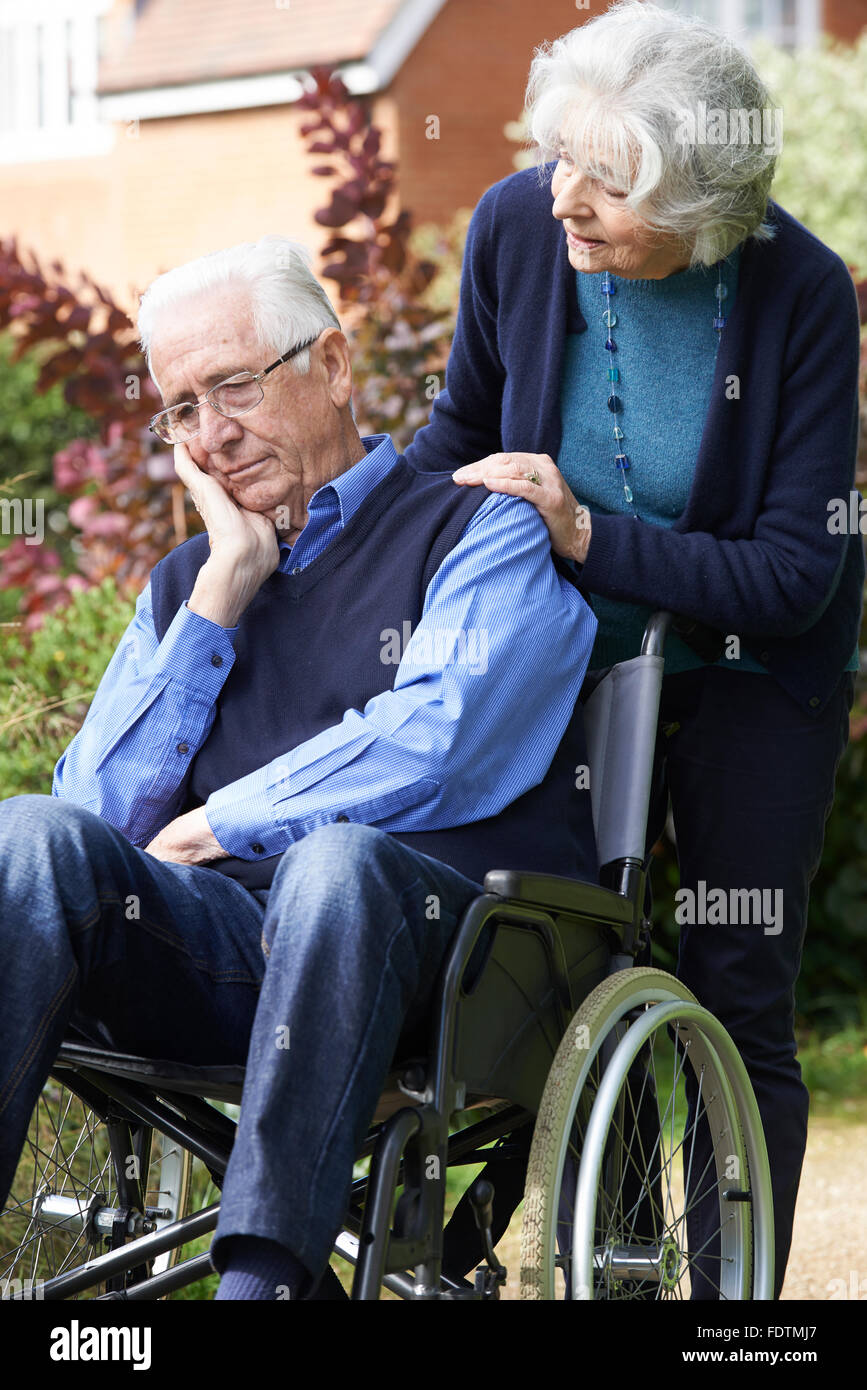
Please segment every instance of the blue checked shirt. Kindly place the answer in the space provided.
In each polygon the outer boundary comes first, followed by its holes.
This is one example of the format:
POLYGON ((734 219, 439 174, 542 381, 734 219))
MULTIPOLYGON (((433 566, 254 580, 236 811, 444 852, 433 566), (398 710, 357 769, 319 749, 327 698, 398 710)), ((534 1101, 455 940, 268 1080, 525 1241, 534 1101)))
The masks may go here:
MULTIPOLYGON (((285 755, 209 795, 206 817, 224 851, 249 860, 251 842, 274 855, 334 817, 334 809, 387 831, 404 832, 454 827, 496 814, 544 778, 573 711, 594 644, 597 620, 579 593, 558 575, 552 562, 548 531, 532 504, 505 494, 491 494, 480 506, 428 586, 420 622, 400 653, 392 688, 368 701, 363 711, 348 709, 340 723, 289 749, 285 755), (462 659, 455 659, 455 632, 464 634, 462 659)), ((179 813, 185 799, 184 774, 214 725, 220 691, 233 665, 236 628, 225 629, 181 605, 161 643, 156 638, 148 583, 95 694, 84 723, 55 767, 51 794, 84 805, 143 848, 179 813), (189 755, 179 768, 178 743, 188 744, 189 755)), ((292 547, 281 539, 279 569, 288 574, 311 563, 335 537, 399 458, 389 435, 364 438, 365 457, 311 495, 306 525, 292 547)))

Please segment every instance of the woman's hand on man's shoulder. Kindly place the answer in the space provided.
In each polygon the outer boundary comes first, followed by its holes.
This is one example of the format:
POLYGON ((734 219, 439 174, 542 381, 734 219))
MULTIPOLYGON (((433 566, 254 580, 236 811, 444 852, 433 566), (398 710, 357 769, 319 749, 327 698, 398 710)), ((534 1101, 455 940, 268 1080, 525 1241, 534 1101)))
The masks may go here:
POLYGON ((490 490, 524 498, 535 506, 550 532, 552 550, 558 555, 581 564, 585 562, 591 538, 591 514, 575 497, 550 455, 513 452, 493 454, 457 470, 452 476, 459 485, 484 485, 490 490))

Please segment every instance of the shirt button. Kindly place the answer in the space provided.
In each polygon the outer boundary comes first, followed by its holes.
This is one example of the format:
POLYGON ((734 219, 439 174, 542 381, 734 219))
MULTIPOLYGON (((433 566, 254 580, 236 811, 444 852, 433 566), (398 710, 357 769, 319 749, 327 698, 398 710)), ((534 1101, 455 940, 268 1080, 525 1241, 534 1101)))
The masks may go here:
POLYGON ((296 565, 291 572, 293 574, 297 574, 301 572, 302 568, 300 565, 296 565))
POLYGON ((211 659, 211 664, 215 667, 220 667, 223 663, 223 658, 219 654, 213 653, 211 659))
POLYGON ((256 854, 260 854, 264 853, 264 846, 257 842, 251 845, 252 851, 256 854))
POLYGON ((809 705, 814 708, 818 706, 821 702, 820 697, 816 696, 812 696, 809 701, 809 705))
POLYGON ((766 664, 770 658, 770 653, 766 651, 760 653, 760 658, 761 662, 766 664))
POLYGON ((345 814, 341 814, 336 817, 337 822, 341 822, 348 823, 349 819, 345 814))
POLYGON ((177 751, 180 753, 185 754, 189 751, 189 747, 187 743, 179 743, 177 746, 177 751))

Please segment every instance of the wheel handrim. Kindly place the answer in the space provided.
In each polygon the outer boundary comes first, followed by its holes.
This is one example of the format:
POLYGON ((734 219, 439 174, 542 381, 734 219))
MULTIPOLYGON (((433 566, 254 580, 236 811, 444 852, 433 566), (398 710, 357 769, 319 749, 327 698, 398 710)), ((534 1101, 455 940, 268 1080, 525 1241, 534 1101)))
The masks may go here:
POLYGON ((735 1098, 712 1039, 718 1023, 697 1005, 676 1001, 654 1005, 622 1038, 604 1074, 583 1140, 577 1178, 572 1229, 572 1298, 685 1298, 700 1281, 699 1297, 749 1298, 752 1271, 748 1165, 735 1098), (660 1094, 656 1043, 664 1036, 669 1044, 673 1027, 674 1076, 659 1119, 657 1140, 649 1152, 641 1139, 636 1117, 648 1100, 643 1091, 633 1105, 630 1079, 638 1055, 649 1048, 650 1065, 644 1068, 644 1087, 651 1080, 660 1094), (623 1185, 606 1186, 605 1157, 612 1147, 627 1154, 625 1167, 639 1186, 639 1199, 629 1204, 622 1200, 623 1185), (676 1117, 678 1089, 689 1064, 695 1076, 697 1099, 694 1115, 682 1126, 676 1117), (688 1231, 690 1214, 717 1210, 719 1221, 702 1231, 701 1244, 691 1251, 688 1231), (696 1138, 705 1119, 712 1148, 703 1165, 696 1164, 696 1138), (628 1132, 618 1114, 633 1107, 636 1126, 628 1132), (652 1190, 649 1172, 662 1195, 661 1203, 652 1190), (729 1203, 725 1195, 734 1191, 742 1200, 729 1203), (683 1167, 682 1189, 675 1169, 683 1167), (646 1227, 636 1240, 636 1225, 646 1227), (630 1096, 628 1108, 624 1101, 624 1088, 630 1096))
MULTIPOLYGON (((649 967, 634 967, 613 972, 586 997, 562 1038, 539 1106, 528 1168, 521 1247, 521 1297, 548 1300, 563 1297, 563 1276, 568 1298, 579 1280, 572 1281, 574 1208, 578 1162, 589 1117, 604 1073, 622 1040, 653 1005, 670 1002, 676 1006, 672 1016, 685 1015, 687 1003, 696 1011, 691 1029, 706 1022, 728 1090, 726 1096, 746 1152, 736 1150, 743 1190, 729 1194, 739 1199, 743 1215, 739 1219, 752 1250, 744 1249, 742 1262, 750 1285, 748 1266, 752 1257, 752 1288, 741 1296, 762 1299, 773 1298, 773 1205, 768 1160, 757 1103, 743 1061, 723 1025, 700 1007, 694 995, 675 977, 649 967), (564 1207, 569 1221, 562 1222, 564 1207)), ((591 1246, 592 1269, 606 1268, 613 1274, 617 1297, 683 1297, 683 1244, 661 1219, 649 1235, 646 1222, 639 1243, 611 1233, 605 1226, 591 1246), (631 1286, 626 1277, 630 1258, 635 1276, 631 1286), (657 1272, 645 1279, 649 1265, 657 1272)), ((700 1106, 691 1064, 685 1070, 700 1106)), ((660 1119, 656 1112, 653 1133, 658 1142, 660 1119)), ((596 1289, 582 1297, 609 1296, 596 1289)), ((617 1185, 611 1177, 608 1191, 616 1191, 617 1185)), ((665 1095, 661 1095, 661 1113, 665 1115, 665 1095)), ((668 1140, 669 1155, 674 1153, 674 1141, 668 1140)), ((698 1291, 694 1297, 719 1296, 698 1291)), ((648 1139, 645 1159, 654 1146, 648 1139)), ((584 1280, 593 1289, 593 1278, 584 1280)))

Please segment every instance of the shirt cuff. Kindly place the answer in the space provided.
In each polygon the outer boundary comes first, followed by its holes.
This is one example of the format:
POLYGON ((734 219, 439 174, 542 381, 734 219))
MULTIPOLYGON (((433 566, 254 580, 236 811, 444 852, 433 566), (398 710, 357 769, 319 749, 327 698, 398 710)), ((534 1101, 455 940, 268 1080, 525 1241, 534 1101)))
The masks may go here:
POLYGON ((233 643, 238 627, 226 629, 187 608, 185 601, 178 610, 158 647, 154 660, 156 667, 169 677, 212 702, 217 698, 234 663, 235 655, 233 643))
POLYGON ((295 840, 290 828, 276 824, 271 798, 267 786, 269 771, 267 766, 243 777, 244 789, 239 795, 240 780, 212 792, 205 803, 206 818, 216 838, 227 853, 239 859, 256 861, 281 853, 295 840))

